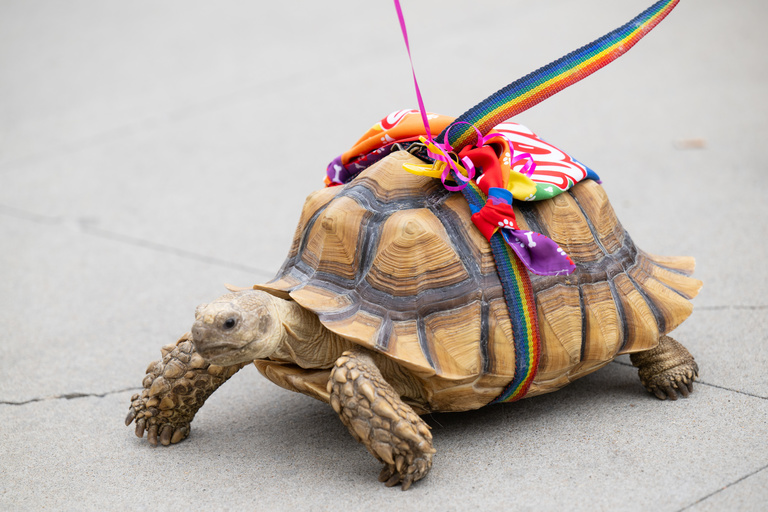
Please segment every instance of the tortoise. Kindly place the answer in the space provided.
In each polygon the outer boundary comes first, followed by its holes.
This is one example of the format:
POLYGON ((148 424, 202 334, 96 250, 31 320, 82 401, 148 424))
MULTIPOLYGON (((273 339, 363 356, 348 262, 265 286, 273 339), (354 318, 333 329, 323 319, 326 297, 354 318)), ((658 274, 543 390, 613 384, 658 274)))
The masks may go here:
MULTIPOLYGON (((435 451, 429 427, 419 415, 432 412, 473 410, 495 402, 515 374, 515 351, 510 318, 489 243, 471 223, 469 206, 460 194, 448 191, 436 180, 403 172, 403 164, 420 160, 401 150, 366 169, 346 185, 318 190, 307 197, 287 259, 273 281, 232 292, 196 309, 194 326, 175 343, 162 348, 162 360, 149 364, 140 394, 133 395, 126 426, 136 419, 136 435, 156 446, 177 443, 188 436, 192 419, 207 397, 242 367, 252 362, 264 376, 280 386, 329 403, 355 438, 384 465, 379 480, 406 489, 429 472, 435 451)), ((688 316, 702 283, 691 277, 695 261, 688 257, 658 257, 639 250, 619 222, 600 183, 587 179, 559 196, 537 203, 514 202, 520 229, 532 229, 550 237, 569 254, 578 267, 571 275, 531 276, 541 340, 538 368, 525 397, 551 392, 610 363, 617 355, 629 353, 644 386, 660 399, 688 396, 699 371, 695 360, 681 344, 666 335, 688 316)))

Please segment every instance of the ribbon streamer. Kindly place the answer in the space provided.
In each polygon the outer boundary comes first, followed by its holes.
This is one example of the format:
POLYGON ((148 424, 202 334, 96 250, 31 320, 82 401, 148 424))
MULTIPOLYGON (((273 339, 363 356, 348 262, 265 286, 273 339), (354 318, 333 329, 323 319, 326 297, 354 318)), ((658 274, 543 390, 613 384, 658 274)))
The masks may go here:
MULTIPOLYGON (((406 48, 410 61, 419 110, 426 133, 425 137, 430 156, 437 162, 442 162, 440 179, 446 189, 453 191, 461 191, 469 181, 473 179, 475 174, 474 167, 470 160, 462 159, 466 166, 467 174, 465 175, 451 156, 452 150, 451 145, 447 143, 447 133, 451 131, 449 126, 441 137, 445 143, 436 142, 432 137, 427 117, 426 110, 417 80, 409 43, 405 21, 399 0, 394 0, 394 2, 406 48), (451 173, 458 180, 459 186, 452 186, 445 183, 451 173)), ((480 143, 484 140, 481 133, 477 132, 476 139, 480 143)), ((467 129, 472 128, 471 124, 467 129)))
POLYGON ((415 69, 410 49, 406 26, 404 17, 399 0, 394 0, 395 6, 409 59, 411 66, 415 89, 420 113, 426 132, 428 141, 432 141, 431 133, 427 117, 427 113, 420 90, 416 76, 415 69))

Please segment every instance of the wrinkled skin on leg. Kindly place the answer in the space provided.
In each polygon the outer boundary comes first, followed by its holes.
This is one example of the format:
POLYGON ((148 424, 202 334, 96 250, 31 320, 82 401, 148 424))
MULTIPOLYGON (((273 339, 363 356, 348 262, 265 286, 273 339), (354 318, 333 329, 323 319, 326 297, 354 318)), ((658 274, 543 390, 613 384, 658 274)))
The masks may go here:
POLYGON ((162 348, 162 360, 150 363, 143 381, 144 390, 140 393, 133 395, 125 422, 127 426, 136 421, 136 436, 142 438, 146 430, 149 443, 155 446, 159 443, 163 445, 175 444, 183 440, 189 435, 191 422, 196 413, 210 395, 222 384, 247 363, 243 363, 231 366, 220 366, 207 363, 195 350, 191 340, 191 335, 187 332, 175 344, 167 345, 162 348))
POLYGON ((385 465, 378 479, 388 486, 402 483, 402 490, 406 490, 415 482, 426 476, 431 467, 433 454, 432 437, 427 424, 404 402, 384 379, 370 354, 362 349, 345 352, 336 362, 332 370, 328 385, 331 404, 354 438, 364 445, 370 453, 385 465))
POLYGON ((689 351, 675 340, 663 334, 660 338, 658 346, 652 350, 631 354, 630 359, 634 366, 638 367, 638 373, 642 383, 648 391, 663 400, 668 398, 672 400, 677 400, 678 396, 688 397, 693 390, 693 382, 698 376, 698 366, 689 351))

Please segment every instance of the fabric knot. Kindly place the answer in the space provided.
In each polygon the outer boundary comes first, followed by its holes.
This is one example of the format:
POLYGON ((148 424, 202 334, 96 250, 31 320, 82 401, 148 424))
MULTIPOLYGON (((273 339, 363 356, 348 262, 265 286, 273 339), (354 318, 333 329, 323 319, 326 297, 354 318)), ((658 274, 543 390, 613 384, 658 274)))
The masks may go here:
POLYGON ((472 220, 475 225, 487 240, 490 240, 494 233, 500 228, 513 229, 518 229, 514 212, 512 205, 512 196, 510 192, 505 189, 497 187, 493 187, 489 189, 486 203, 481 209, 472 216, 472 220))

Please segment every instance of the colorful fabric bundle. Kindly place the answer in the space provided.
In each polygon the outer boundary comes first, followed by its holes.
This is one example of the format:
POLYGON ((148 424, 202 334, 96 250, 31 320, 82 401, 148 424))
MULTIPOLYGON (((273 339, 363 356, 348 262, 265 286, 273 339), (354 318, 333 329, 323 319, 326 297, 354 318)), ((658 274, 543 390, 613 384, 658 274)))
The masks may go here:
MULTIPOLYGON (((531 272, 542 275, 570 274, 575 268, 572 261, 558 245, 544 235, 518 228, 512 206, 513 199, 526 201, 548 199, 561 193, 586 178, 599 179, 594 172, 561 150, 541 139, 524 126, 510 122, 500 124, 485 140, 481 148, 467 147, 458 156, 476 169, 478 176, 474 182, 484 197, 484 203, 474 210, 472 220, 489 241, 494 233, 501 230, 503 239, 531 272)), ((418 111, 402 110, 391 114, 372 126, 357 142, 352 149, 336 158, 328 165, 326 183, 330 185, 346 183, 363 170, 392 152, 418 142, 427 135, 418 111)), ((414 173, 437 177, 450 170, 440 165, 433 172, 432 165, 406 165, 404 169, 414 173)), ((449 126, 453 121, 451 117, 428 113, 430 129, 449 126)), ((465 187, 453 187, 458 191, 465 187)))
MULTIPOLYGON (((491 133, 500 136, 489 138, 488 145, 498 157, 503 180, 512 180, 508 188, 515 199, 528 201, 548 199, 561 193, 586 178, 599 179, 596 173, 560 149, 542 139, 525 126, 511 122, 504 122, 495 127, 491 133)), ((418 110, 400 110, 390 114, 375 124, 347 151, 333 160, 327 167, 326 184, 330 186, 346 183, 363 170, 393 152, 407 147, 409 143, 418 142, 426 133, 418 110)), ((454 122, 453 117, 427 113, 431 132, 446 128, 454 122)), ((483 179, 481 173, 479 181, 483 179)))

